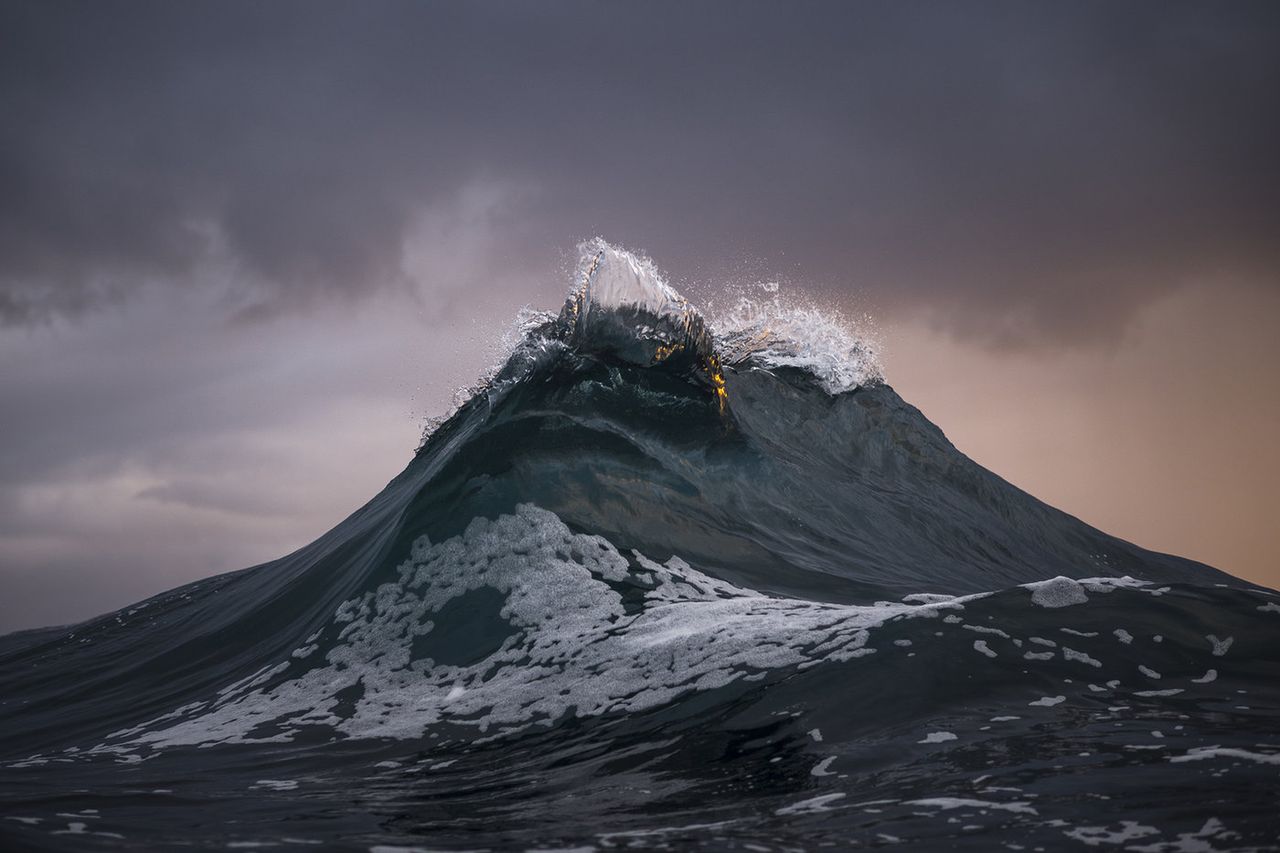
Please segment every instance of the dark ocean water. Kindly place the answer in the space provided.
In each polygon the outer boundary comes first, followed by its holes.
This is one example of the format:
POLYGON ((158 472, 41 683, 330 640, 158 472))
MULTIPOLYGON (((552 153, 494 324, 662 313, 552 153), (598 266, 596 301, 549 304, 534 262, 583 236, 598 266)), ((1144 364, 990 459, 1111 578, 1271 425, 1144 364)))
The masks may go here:
POLYGON ((80 625, 0 637, 0 850, 310 849, 380 851, 687 849, 778 851, 913 845, 916 849, 1218 851, 1280 848, 1280 596, 1188 560, 1142 550, 1047 506, 970 461, 877 375, 870 352, 802 315, 712 328, 642 261, 599 244, 585 255, 581 286, 559 315, 536 318, 507 364, 429 437, 405 470, 365 506, 310 546, 264 566, 201 581, 80 625))

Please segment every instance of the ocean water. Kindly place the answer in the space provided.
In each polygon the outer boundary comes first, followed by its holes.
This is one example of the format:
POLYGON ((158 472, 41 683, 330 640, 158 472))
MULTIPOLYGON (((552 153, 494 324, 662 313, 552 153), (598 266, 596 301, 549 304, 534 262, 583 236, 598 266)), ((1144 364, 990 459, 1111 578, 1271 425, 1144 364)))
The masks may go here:
POLYGON ((1137 548, 1049 507, 970 461, 883 380, 871 345, 823 315, 754 301, 709 322, 646 259, 598 241, 589 244, 563 310, 529 318, 509 359, 427 437, 402 474, 347 520, 309 546, 271 563, 192 584, 82 624, 0 637, 0 850, 320 849, 369 851, 812 850, 908 845, 918 849, 1212 851, 1272 850, 1280 846, 1280 596, 1194 562, 1137 548))

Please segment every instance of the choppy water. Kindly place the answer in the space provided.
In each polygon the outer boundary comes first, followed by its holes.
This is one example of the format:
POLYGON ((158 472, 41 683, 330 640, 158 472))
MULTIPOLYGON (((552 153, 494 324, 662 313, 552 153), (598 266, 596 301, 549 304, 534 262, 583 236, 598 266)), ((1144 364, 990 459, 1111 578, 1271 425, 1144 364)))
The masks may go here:
POLYGON ((563 312, 535 319, 506 365, 429 437, 404 472, 354 515, 310 546, 264 566, 199 582, 81 625, 0 637, 0 847, 6 850, 308 848, 367 851, 597 849, 819 850, 908 843, 928 849, 1258 850, 1280 846, 1280 597, 1194 562, 1142 550, 1048 507, 973 463, 879 377, 873 354, 859 340, 815 319, 753 311, 714 329, 641 258, 594 243, 563 312))

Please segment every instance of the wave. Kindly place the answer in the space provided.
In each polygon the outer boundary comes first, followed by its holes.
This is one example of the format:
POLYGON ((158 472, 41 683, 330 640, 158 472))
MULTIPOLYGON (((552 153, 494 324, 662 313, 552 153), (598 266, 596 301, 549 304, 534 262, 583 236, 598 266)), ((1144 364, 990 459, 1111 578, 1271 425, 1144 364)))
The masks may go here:
POLYGON ((1265 785, 1280 755, 1276 595, 1194 562, 1143 550, 1045 505, 970 461, 885 381, 872 345, 831 318, 773 300, 747 301, 709 322, 641 256, 596 240, 587 244, 562 311, 530 316, 509 359, 426 437, 408 467, 370 502, 313 544, 267 565, 202 581, 74 627, 0 637, 0 835, 23 849, 319 844, 338 849, 801 848, 910 841, 955 847, 1101 845, 1254 847, 1274 842, 1276 825, 1265 785))

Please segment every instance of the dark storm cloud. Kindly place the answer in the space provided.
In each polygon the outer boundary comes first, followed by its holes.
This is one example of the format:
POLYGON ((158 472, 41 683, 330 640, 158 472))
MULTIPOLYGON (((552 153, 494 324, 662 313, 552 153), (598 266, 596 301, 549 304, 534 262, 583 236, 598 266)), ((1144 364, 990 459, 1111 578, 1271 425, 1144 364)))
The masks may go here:
MULTIPOLYGON (((479 181, 519 184, 533 193, 497 260, 554 270, 556 250, 598 231, 647 250, 676 275, 721 275, 742 254, 836 294, 855 288, 886 304, 931 305, 956 330, 1003 341, 1106 338, 1146 301, 1197 276, 1274 283, 1279 268, 1280 8, 1273 4, 755 4, 97 3, 5 2, 0 17, 0 317, 14 325, 126 298, 141 281, 188 287, 214 267, 251 303, 264 309, 406 285, 402 248, 421 211, 479 181)), ((448 287, 427 269, 427 289, 448 287)))

